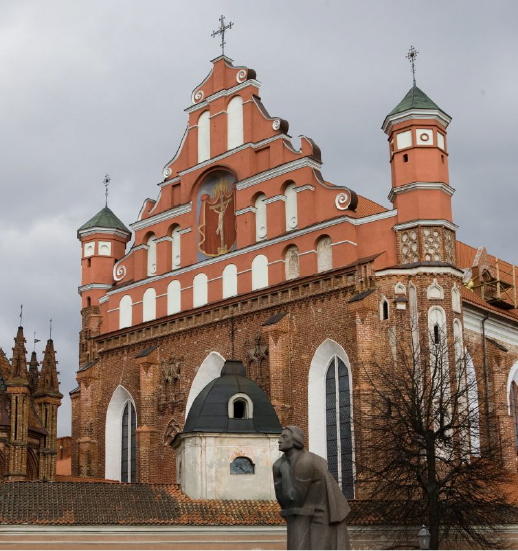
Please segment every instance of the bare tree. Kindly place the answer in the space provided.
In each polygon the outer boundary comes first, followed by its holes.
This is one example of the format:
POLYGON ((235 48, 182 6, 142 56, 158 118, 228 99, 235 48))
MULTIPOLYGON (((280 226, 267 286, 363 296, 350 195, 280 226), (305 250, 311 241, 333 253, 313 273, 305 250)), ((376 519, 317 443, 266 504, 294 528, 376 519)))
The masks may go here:
MULTIPOLYGON (((360 422, 362 426, 361 460, 357 463, 357 472, 374 499, 390 499, 393 507, 398 508, 398 518, 409 524, 427 524, 431 534, 431 549, 437 549, 444 538, 461 538, 477 546, 493 548, 501 543, 496 528, 513 508, 501 491, 502 485, 508 475, 503 464, 502 452, 506 443, 495 437, 491 442, 480 441, 480 413, 486 408, 479 408, 476 379, 468 367, 461 338, 449 344, 442 328, 435 325, 426 344, 411 337, 411 332, 399 328, 399 342, 415 344, 392 346, 390 357, 366 366, 365 372, 373 390, 371 413, 364 413, 360 422)), ((488 395, 495 405, 494 396, 488 395)), ((492 419, 483 419, 485 424, 492 419)))

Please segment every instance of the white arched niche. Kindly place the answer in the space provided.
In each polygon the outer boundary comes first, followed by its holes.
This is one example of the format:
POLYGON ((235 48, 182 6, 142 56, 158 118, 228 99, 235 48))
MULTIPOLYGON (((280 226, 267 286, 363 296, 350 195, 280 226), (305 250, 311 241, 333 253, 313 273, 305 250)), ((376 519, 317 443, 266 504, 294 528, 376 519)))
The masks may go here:
POLYGON ((297 192, 295 191, 296 183, 291 183, 286 187, 285 192, 286 201, 285 202, 286 229, 286 231, 290 231, 296 229, 298 224, 297 203, 297 192))
POLYGON ((136 411, 135 403, 129 392, 123 386, 119 385, 114 392, 107 409, 106 415, 105 438, 105 479, 121 481, 121 459, 122 437, 122 419, 125 406, 128 401, 132 404, 136 411))
POLYGON ((172 231, 172 236, 171 234, 172 242, 172 270, 178 269, 181 265, 181 238, 180 229, 177 225, 172 231))
POLYGON ((223 298, 226 298, 235 296, 238 294, 237 287, 237 267, 233 264, 228 264, 224 269, 222 274, 222 278, 223 298))
POLYGON ((200 116, 198 120, 198 164, 210 158, 210 115, 209 111, 204 111, 200 116))
POLYGON ((145 291, 143 298, 143 322, 154 320, 156 317, 156 292, 154 288, 150 288, 145 291))
MULTIPOLYGON (((351 419, 353 419, 353 411, 352 380, 350 364, 347 354, 341 346, 333 340, 327 338, 317 349, 311 362, 308 378, 308 434, 309 438, 308 447, 310 451, 327 459, 326 420, 326 380, 327 370, 332 359, 335 355, 344 362, 348 370, 349 380, 351 412, 351 419)), ((352 439, 353 459, 354 457, 354 437, 353 426, 351 426, 352 434, 352 439)))
POLYGON ((243 100, 241 96, 235 96, 229 103, 227 107, 227 121, 228 125, 227 132, 227 149, 230 150, 243 144, 243 100))
POLYGON ((132 299, 130 295, 124 295, 120 301, 119 306, 119 327, 120 329, 128 327, 131 327, 132 323, 132 299))
POLYGON ((193 282, 193 307, 198 307, 207 304, 208 300, 208 279, 207 275, 203 273, 199 273, 194 277, 193 282))
POLYGON ((213 380, 221 376, 221 372, 225 362, 225 360, 222 355, 214 351, 207 356, 198 369, 191 386, 187 400, 185 418, 186 419, 193 402, 200 392, 213 380))
POLYGON ((252 271, 252 290, 255 290, 267 287, 268 285, 268 260, 266 256, 261 254, 262 255, 258 255, 253 259, 251 267, 252 271))
POLYGON ((170 315, 181 311, 181 286, 180 281, 176 280, 172 280, 169 284, 167 288, 167 314, 170 315))

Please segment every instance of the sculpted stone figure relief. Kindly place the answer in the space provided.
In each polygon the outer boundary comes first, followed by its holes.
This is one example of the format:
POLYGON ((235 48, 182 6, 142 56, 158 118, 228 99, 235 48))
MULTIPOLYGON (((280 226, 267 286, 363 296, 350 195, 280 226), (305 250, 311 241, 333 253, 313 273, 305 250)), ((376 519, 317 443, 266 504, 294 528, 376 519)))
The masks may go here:
POLYGON ((350 508, 345 497, 334 478, 327 468, 327 463, 323 458, 304 449, 304 432, 296 426, 287 426, 283 430, 279 440, 279 449, 285 454, 273 464, 273 473, 276 496, 282 508, 281 515, 287 520, 287 549, 350 549, 350 543, 345 520, 350 508))

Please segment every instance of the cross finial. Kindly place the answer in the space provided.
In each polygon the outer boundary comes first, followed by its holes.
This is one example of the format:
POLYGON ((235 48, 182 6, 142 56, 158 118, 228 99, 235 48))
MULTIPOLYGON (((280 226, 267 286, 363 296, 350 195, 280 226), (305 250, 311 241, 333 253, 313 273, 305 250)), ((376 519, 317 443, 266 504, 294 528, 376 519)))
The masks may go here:
POLYGON ((111 180, 110 176, 106 173, 104 179, 103 178, 103 183, 105 187, 105 199, 106 197, 105 204, 106 208, 108 203, 109 185, 111 181, 111 180))
POLYGON ((222 15, 219 19, 220 23, 220 27, 217 31, 213 31, 212 34, 213 39, 215 37, 219 34, 221 34, 221 41, 220 46, 222 50, 222 55, 224 55, 224 47, 226 43, 224 39, 226 29, 230 30, 234 24, 235 23, 231 22, 225 26, 224 21, 225 17, 226 16, 222 15))
POLYGON ((410 61, 412 70, 413 78, 413 84, 414 88, 416 86, 415 69, 415 61, 419 52, 411 45, 411 46, 406 57, 409 61, 410 61))
POLYGON ((49 338, 51 341, 52 337, 52 317, 49 321, 49 338))
POLYGON ((22 326, 23 312, 23 305, 24 304, 20 305, 20 322, 19 326, 21 327, 22 326))

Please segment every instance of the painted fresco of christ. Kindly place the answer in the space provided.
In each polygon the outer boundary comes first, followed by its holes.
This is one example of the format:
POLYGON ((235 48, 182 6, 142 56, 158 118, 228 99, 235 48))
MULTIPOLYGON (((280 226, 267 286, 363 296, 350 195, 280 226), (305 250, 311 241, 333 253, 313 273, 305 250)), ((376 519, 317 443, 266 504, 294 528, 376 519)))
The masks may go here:
POLYGON ((199 228, 199 251, 206 256, 217 256, 229 252, 235 244, 236 239, 235 216, 235 205, 232 175, 224 172, 219 171, 208 176, 207 181, 202 186, 200 201, 199 228))

